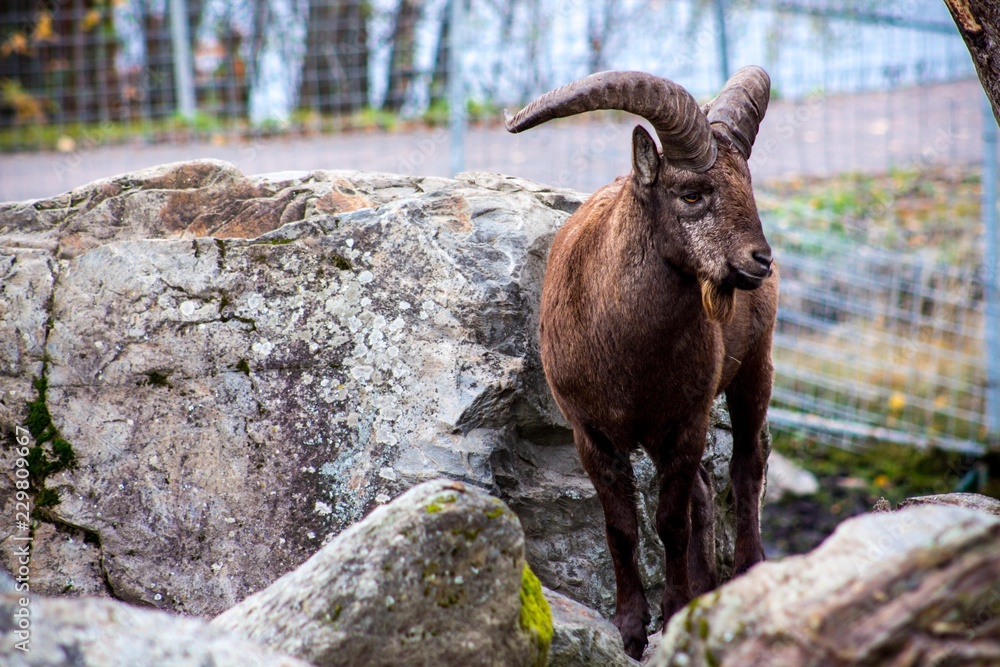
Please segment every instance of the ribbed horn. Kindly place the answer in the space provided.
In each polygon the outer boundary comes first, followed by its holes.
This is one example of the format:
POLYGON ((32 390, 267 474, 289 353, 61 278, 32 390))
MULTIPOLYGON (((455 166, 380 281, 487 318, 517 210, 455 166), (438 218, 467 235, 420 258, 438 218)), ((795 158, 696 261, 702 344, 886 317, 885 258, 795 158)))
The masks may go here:
POLYGON ((526 130, 553 119, 601 109, 614 109, 626 111, 642 117, 650 122, 658 136, 665 159, 674 166, 698 172, 704 172, 714 164, 717 153, 716 144, 707 119, 692 96, 682 87, 672 81, 641 72, 629 71, 609 71, 590 75, 541 96, 512 117, 505 109, 505 123, 508 131, 514 133, 526 130))
POLYGON ((749 159, 759 125, 765 114, 769 100, 770 82, 769 77, 765 70, 757 66, 748 66, 740 69, 731 76, 717 98, 706 105, 708 121, 712 124, 721 124, 721 129, 730 139, 745 159, 749 159))

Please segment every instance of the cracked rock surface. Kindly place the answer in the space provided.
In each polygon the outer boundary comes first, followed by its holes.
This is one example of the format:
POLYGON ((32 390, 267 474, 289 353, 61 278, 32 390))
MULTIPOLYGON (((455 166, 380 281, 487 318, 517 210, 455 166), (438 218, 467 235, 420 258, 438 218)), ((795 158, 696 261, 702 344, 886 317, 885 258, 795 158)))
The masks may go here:
MULTIPOLYGON (((212 617, 290 571, 367 513, 423 481, 445 477, 480 487, 506 500, 525 526, 527 559, 545 585, 608 615, 613 611, 614 582, 599 503, 575 456, 570 434, 547 392, 537 353, 537 309, 547 250, 555 231, 583 199, 579 194, 493 174, 472 173, 449 179, 329 171, 245 177, 226 162, 202 161, 164 166, 100 181, 52 199, 0 204, 0 428, 9 443, 40 397, 37 378, 48 382, 43 403, 60 438, 71 445, 76 465, 48 474, 38 483, 51 492, 35 531, 36 590, 52 594, 99 595, 189 614, 212 617)), ((732 555, 728 486, 729 436, 724 413, 718 413, 706 457, 721 505, 717 555, 724 571, 732 555)), ((645 510, 643 564, 654 609, 658 608, 661 554, 645 510)), ((0 452, 0 506, 13 517, 13 463, 10 447, 0 452)), ((6 550, 13 525, 0 524, 0 553, 6 550)), ((640 485, 649 482, 648 463, 639 462, 640 485)))

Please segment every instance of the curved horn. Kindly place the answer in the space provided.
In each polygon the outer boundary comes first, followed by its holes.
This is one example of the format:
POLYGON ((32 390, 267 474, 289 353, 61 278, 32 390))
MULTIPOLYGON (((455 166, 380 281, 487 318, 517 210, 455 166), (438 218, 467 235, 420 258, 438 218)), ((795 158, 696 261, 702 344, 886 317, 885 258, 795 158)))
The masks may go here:
POLYGON ((542 95, 514 116, 505 111, 505 124, 508 131, 514 133, 529 129, 549 120, 601 109, 618 109, 638 115, 649 121, 659 137, 664 157, 672 165, 698 172, 704 172, 714 164, 716 157, 716 145, 709 123, 694 99, 684 88, 669 80, 641 72, 621 71, 609 71, 591 75, 542 95))
POLYGON ((732 75, 716 99, 707 105, 707 118, 711 124, 721 124, 721 129, 730 139, 745 159, 749 159, 759 125, 765 114, 769 100, 770 82, 768 74, 759 66, 748 66, 740 69, 732 75))

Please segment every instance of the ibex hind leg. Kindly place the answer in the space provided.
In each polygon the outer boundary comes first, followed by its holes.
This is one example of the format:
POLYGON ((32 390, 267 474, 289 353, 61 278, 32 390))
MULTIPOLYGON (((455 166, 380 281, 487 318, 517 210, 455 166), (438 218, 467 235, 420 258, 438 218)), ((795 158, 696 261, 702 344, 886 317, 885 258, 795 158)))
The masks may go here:
POLYGON ((760 505, 764 474, 765 456, 760 436, 766 416, 771 387, 772 373, 769 358, 756 363, 752 359, 745 359, 740 372, 726 391, 726 395, 733 428, 733 452, 730 465, 730 471, 736 511, 736 538, 733 576, 741 574, 765 558, 760 532, 760 505))
POLYGON ((626 448, 617 451, 611 440, 599 430, 591 427, 575 427, 574 438, 581 461, 594 486, 604 511, 607 542, 614 566, 617 593, 614 623, 621 633, 626 653, 635 659, 640 659, 647 644, 646 628, 651 617, 637 566, 639 536, 636 500, 636 483, 633 469, 626 448))

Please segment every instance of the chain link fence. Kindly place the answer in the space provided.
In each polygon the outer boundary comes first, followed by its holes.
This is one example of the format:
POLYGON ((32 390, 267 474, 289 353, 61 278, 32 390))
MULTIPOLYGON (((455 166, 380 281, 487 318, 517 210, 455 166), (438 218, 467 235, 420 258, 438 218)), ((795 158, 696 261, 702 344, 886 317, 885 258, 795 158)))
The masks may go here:
POLYGON ((212 147, 269 136, 328 138, 333 168, 387 169, 412 174, 440 174, 464 168, 506 172, 557 186, 591 191, 628 171, 632 118, 614 112, 560 121, 512 138, 499 123, 501 107, 516 108, 541 92, 601 69, 641 69, 671 78, 705 101, 718 91, 728 72, 745 63, 763 64, 772 76, 772 101, 751 160, 764 225, 781 264, 783 293, 774 355, 777 372, 771 418, 777 428, 804 429, 843 444, 886 440, 972 451, 996 444, 1000 427, 1000 317, 996 313, 995 225, 995 145, 988 137, 995 121, 982 111, 982 93, 965 46, 939 0, 909 0, 891 5, 865 0, 510 0, 9 0, 0 11, 0 150, 85 148, 102 143, 207 140, 212 147))

